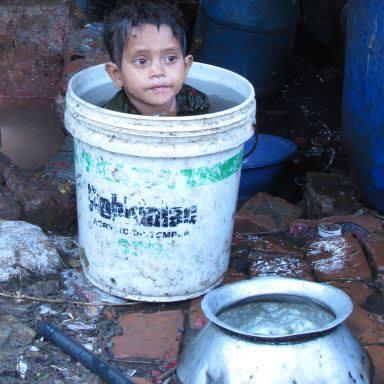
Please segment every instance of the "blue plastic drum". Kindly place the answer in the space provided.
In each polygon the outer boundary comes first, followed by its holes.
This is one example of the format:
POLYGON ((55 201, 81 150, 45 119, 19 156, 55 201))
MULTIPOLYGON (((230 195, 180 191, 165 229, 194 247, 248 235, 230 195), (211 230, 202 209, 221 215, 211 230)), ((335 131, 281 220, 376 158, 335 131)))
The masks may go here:
POLYGON ((196 60, 228 69, 238 73, 245 77, 253 84, 257 96, 262 96, 270 94, 279 89, 283 82, 286 69, 290 62, 294 45, 296 29, 300 18, 299 0, 244 0, 240 1, 228 0, 201 0, 194 32, 194 55, 196 60))
POLYGON ((362 197, 369 206, 378 211, 384 212, 384 0, 350 0, 348 7, 348 18, 346 58, 344 81, 343 114, 343 128, 347 147, 362 197))

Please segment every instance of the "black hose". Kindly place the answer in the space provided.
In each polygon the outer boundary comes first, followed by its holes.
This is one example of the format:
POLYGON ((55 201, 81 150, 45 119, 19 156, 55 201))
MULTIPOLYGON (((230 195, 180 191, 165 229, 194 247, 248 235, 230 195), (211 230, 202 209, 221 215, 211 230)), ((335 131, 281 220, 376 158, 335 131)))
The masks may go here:
POLYGON ((134 384, 130 379, 124 376, 121 372, 104 362, 77 342, 66 335, 59 329, 46 321, 42 321, 37 324, 37 334, 44 337, 45 339, 50 341, 95 374, 108 383, 113 384, 134 384))

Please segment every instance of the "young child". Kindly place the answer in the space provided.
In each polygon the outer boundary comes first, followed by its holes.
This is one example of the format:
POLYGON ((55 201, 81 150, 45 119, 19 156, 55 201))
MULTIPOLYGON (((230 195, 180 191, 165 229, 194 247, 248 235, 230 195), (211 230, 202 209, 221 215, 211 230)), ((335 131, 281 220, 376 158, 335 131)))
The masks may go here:
POLYGON ((209 105, 207 96, 184 83, 193 61, 192 55, 186 54, 186 33, 182 16, 175 6, 162 0, 156 1, 133 1, 112 13, 104 25, 104 42, 109 52, 112 62, 107 63, 105 68, 116 87, 122 88, 104 107, 119 112, 152 116, 169 116, 199 114, 207 112, 209 105))

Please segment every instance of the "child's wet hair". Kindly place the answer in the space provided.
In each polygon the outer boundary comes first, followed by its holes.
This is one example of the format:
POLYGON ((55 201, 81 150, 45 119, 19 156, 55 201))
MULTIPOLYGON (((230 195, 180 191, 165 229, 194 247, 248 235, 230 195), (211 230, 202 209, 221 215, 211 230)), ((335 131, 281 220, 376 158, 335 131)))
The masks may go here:
POLYGON ((175 38, 179 41, 183 55, 185 56, 187 48, 186 31, 186 26, 181 13, 175 5, 165 0, 135 0, 126 2, 105 19, 103 37, 104 43, 113 62, 121 69, 123 52, 132 31, 132 27, 136 27, 145 24, 155 25, 158 29, 162 24, 168 26, 171 30, 175 38))

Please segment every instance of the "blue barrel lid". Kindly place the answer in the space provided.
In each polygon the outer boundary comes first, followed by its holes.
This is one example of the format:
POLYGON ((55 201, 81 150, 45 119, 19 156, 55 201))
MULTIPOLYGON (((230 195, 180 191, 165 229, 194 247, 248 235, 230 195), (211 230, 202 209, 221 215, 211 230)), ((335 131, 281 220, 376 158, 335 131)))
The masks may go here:
POLYGON ((293 141, 279 136, 266 134, 253 135, 249 140, 247 140, 244 146, 244 152, 245 156, 249 151, 251 151, 258 138, 258 140, 256 148, 249 156, 244 159, 242 166, 243 169, 254 168, 268 166, 283 162, 287 160, 292 156, 293 156, 297 149, 297 145, 293 141))
POLYGON ((276 33, 285 31, 291 29, 296 28, 300 18, 300 11, 299 0, 244 0, 240 1, 228 0, 202 0, 200 7, 203 12, 209 17, 222 24, 236 28, 262 33, 276 33))

